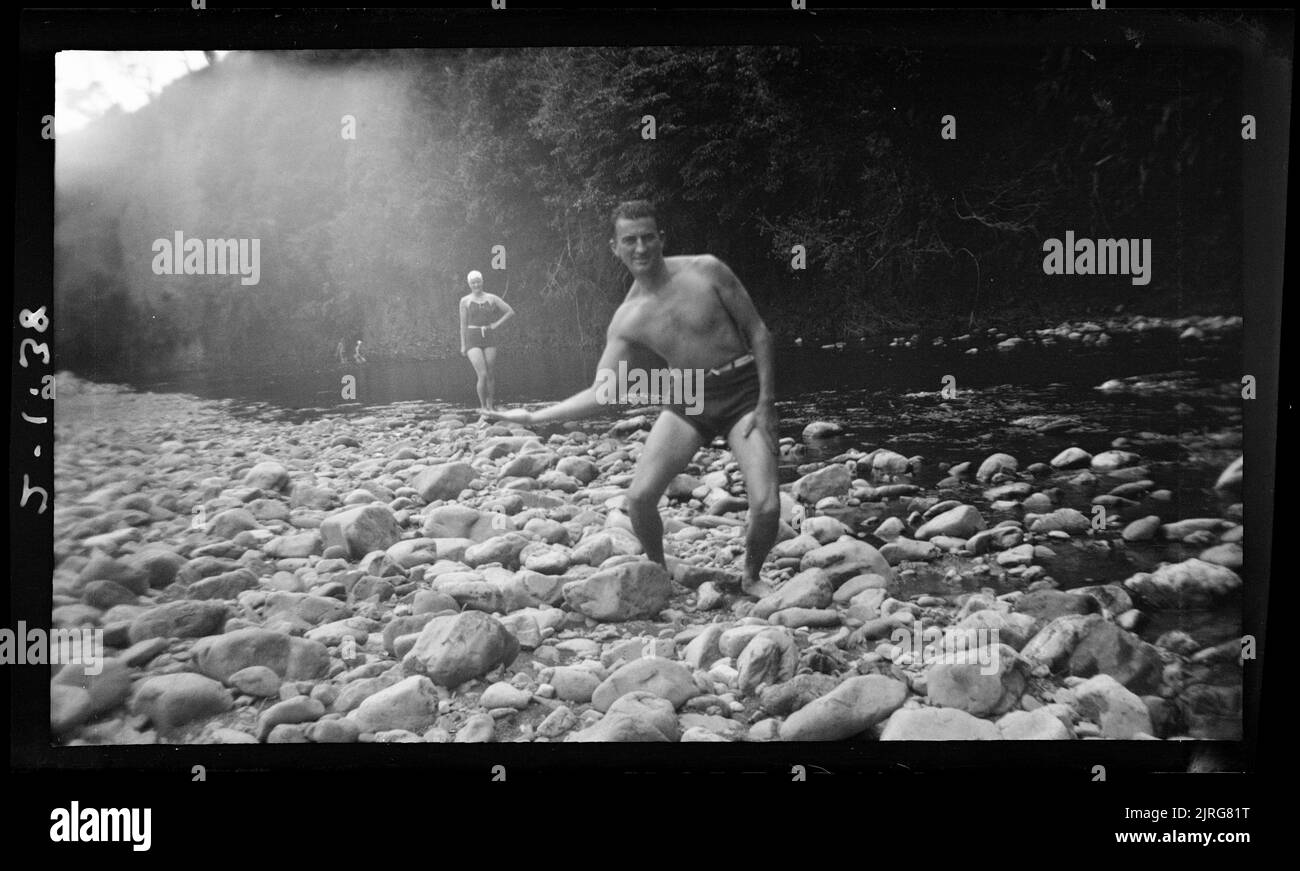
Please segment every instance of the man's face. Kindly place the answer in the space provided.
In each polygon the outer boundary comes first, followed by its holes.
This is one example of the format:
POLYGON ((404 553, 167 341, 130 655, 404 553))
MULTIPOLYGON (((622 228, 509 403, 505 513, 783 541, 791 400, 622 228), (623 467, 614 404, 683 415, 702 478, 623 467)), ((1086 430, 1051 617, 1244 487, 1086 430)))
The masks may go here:
POLYGON ((663 237, 654 218, 644 217, 633 219, 619 219, 615 226, 615 237, 611 242, 611 249, 635 278, 658 268, 663 258, 663 237))

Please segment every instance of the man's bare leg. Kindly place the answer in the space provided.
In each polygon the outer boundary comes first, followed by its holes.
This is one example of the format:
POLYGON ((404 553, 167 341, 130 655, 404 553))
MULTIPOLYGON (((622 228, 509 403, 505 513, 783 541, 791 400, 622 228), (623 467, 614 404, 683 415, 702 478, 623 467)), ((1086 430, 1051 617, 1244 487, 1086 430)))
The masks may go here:
POLYGON ((672 478, 680 472, 694 456, 701 444, 701 438, 696 430, 682 418, 668 411, 663 411, 651 429, 638 462, 628 494, 629 515, 635 532, 647 556, 652 560, 666 566, 663 549, 663 527, 658 508, 658 502, 672 478))
POLYGON ((765 434, 756 426, 747 437, 743 435, 754 415, 750 411, 732 427, 728 440, 742 473, 749 503, 744 575, 742 589, 748 594, 760 598, 773 592, 772 586, 760 580, 760 569, 775 543, 779 529, 780 515, 777 457, 772 451, 765 434))

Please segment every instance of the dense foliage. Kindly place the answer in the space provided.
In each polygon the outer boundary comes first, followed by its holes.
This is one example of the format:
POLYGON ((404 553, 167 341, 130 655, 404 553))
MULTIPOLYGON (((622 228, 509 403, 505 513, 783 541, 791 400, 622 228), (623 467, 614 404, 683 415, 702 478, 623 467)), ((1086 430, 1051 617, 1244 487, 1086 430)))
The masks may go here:
POLYGON ((714 252, 732 265, 779 336, 831 341, 897 330, 946 329, 1020 321, 1039 325, 1123 305, 1152 314, 1240 312, 1240 72, 1231 54, 1210 49, 1177 49, 1117 40, 1113 46, 938 49, 797 47, 499 49, 459 51, 237 53, 173 84, 140 112, 113 114, 58 144, 56 255, 57 350, 63 366, 100 371, 132 367, 241 366, 330 359, 338 342, 364 339, 368 357, 440 358, 457 352, 457 302, 472 267, 520 311, 513 339, 556 347, 597 344, 629 281, 608 248, 610 207, 641 195, 658 201, 670 253, 714 252), (1042 243, 1068 230, 1081 237, 1152 237, 1155 278, 1143 288, 1122 277, 1044 276, 1042 243), (260 238, 261 282, 246 288, 233 276, 155 276, 151 244, 180 230, 189 238, 260 238), (790 269, 794 245, 806 246, 807 269, 790 269), (939 137, 944 115, 956 116, 956 140, 939 137), (506 269, 492 269, 496 245, 505 246, 506 269), (643 138, 646 115, 654 115, 655 139, 643 138), (342 134, 348 116, 355 118, 355 139, 342 134))

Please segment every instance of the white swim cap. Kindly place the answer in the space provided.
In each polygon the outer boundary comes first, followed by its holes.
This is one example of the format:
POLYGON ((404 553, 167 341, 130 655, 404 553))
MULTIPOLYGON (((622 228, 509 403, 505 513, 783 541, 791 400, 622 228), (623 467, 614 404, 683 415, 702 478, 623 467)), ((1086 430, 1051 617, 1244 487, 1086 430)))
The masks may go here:
POLYGON ((476 277, 482 280, 482 273, 477 270, 473 270, 468 273, 467 277, 467 281, 471 281, 476 277))

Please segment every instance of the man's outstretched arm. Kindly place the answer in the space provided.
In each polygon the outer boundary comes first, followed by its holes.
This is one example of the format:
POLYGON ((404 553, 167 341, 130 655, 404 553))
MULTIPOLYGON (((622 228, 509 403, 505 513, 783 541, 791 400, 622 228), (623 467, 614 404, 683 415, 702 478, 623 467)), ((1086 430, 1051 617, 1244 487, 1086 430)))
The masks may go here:
POLYGON ((607 342, 597 367, 597 375, 592 385, 564 400, 542 409, 531 412, 524 409, 519 409, 489 414, 489 418, 528 425, 549 423, 593 416, 606 407, 598 398, 597 387, 601 381, 601 372, 615 369, 620 360, 625 360, 630 352, 630 344, 622 335, 620 313, 616 313, 607 332, 607 342))

